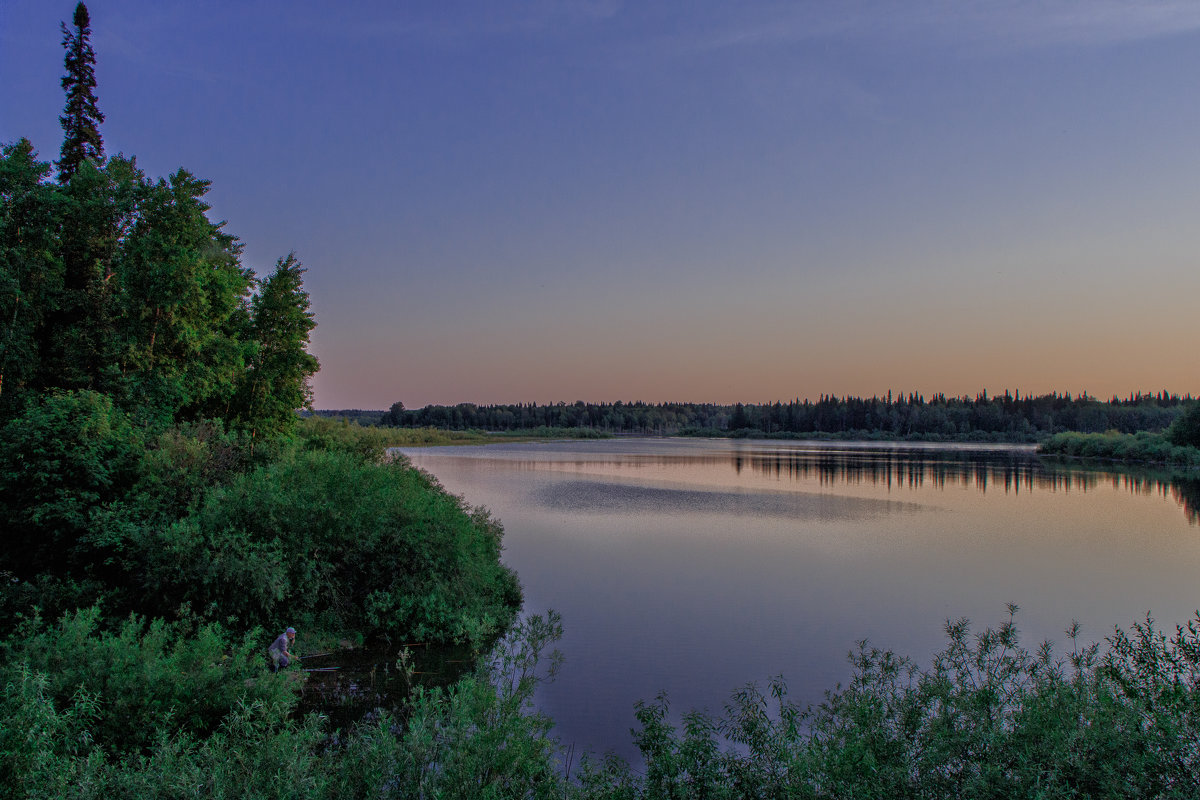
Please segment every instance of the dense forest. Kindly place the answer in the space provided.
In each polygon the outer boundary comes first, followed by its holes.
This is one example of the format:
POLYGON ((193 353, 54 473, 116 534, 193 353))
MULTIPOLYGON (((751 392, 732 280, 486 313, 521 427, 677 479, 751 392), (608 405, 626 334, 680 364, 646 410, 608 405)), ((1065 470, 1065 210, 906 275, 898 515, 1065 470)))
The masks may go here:
MULTIPOLYGON (((583 403, 429 406, 411 411, 398 402, 378 418, 378 424, 395 427, 430 427, 457 430, 476 429, 504 431, 540 428, 588 428, 610 433, 783 436, 822 435, 883 437, 895 439, 1037 441, 1059 432, 1159 431, 1170 425, 1192 398, 1164 392, 1101 401, 1087 395, 1055 394, 1034 396, 1010 393, 990 398, 985 391, 974 398, 937 395, 928 400, 917 394, 865 398, 822 396, 816 402, 796 400, 787 403, 726 405, 687 403, 583 403)), ((378 412, 331 412, 373 424, 378 412)))

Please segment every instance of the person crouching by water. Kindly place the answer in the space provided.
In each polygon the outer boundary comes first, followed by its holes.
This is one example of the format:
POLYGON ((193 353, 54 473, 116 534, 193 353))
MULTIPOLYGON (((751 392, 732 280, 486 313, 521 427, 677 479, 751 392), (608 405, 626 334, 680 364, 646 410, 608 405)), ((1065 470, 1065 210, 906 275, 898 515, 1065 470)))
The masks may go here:
POLYGON ((275 639, 267 650, 272 662, 272 671, 276 672, 281 668, 287 667, 295 657, 290 651, 295 639, 296 631, 293 627, 288 627, 285 632, 275 639))

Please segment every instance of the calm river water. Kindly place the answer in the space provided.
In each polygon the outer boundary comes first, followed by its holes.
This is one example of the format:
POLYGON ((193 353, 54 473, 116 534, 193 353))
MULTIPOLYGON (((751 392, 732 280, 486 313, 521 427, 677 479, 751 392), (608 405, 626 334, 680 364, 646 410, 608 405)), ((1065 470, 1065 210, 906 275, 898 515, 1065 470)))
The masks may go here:
POLYGON ((505 562, 521 575, 528 612, 560 611, 565 626, 563 671, 539 696, 539 706, 556 720, 559 738, 581 750, 633 757, 634 702, 666 693, 675 713, 701 707, 719 713, 733 689, 783 674, 794 702, 813 703, 850 673, 845 656, 861 638, 925 662, 942 644, 946 618, 969 617, 978 627, 1001 622, 1007 601, 1019 604, 1018 626, 1030 648, 1047 637, 1064 646, 1063 628, 1078 619, 1086 641, 1095 641, 1152 613, 1166 627, 1189 620, 1200 604, 1200 527, 1196 525, 1195 484, 1045 465, 1026 447, 648 439, 403 449, 414 465, 433 473, 447 489, 491 510, 505 525, 505 562))

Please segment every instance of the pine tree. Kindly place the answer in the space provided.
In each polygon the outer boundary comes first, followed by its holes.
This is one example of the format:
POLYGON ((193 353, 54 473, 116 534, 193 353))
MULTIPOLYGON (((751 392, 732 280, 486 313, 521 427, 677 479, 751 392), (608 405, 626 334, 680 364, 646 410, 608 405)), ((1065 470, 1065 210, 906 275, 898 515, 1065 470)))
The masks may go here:
POLYGON ((92 159, 98 162, 103 159, 103 143, 98 127, 105 119, 99 109, 94 91, 97 85, 94 69, 95 54, 90 42, 90 19, 86 6, 81 1, 75 8, 72 29, 61 23, 63 37, 62 44, 66 51, 65 63, 66 73, 60 82, 68 97, 63 115, 60 119, 65 135, 58 164, 60 182, 67 183, 85 160, 92 159))

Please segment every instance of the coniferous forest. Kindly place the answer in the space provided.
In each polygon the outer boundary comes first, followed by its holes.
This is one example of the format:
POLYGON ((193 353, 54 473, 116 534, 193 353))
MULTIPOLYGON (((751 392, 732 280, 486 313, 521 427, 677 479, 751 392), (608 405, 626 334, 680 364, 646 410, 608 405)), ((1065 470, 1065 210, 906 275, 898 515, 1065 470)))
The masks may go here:
MULTIPOLYGON (((0 760, 0 798, 504 798, 1195 797, 1200 757, 1200 622, 1164 634, 1150 621, 1114 633, 1102 647, 1077 642, 1065 656, 1020 643, 1013 607, 1000 625, 974 633, 966 622, 948 623, 946 647, 927 667, 865 646, 851 658, 852 678, 815 707, 797 707, 782 681, 737 691, 722 714, 672 712, 664 697, 630 710, 642 764, 572 754, 554 738, 552 722, 533 708, 534 691, 556 668, 557 615, 520 619, 521 585, 500 562, 502 528, 488 513, 446 493, 431 477, 385 455, 386 431, 299 415, 318 364, 307 350, 313 319, 299 259, 286 253, 264 277, 243 265, 241 241, 209 217, 208 182, 181 169, 166 177, 146 176, 132 156, 106 155, 89 11, 82 2, 64 24, 63 141, 54 162, 23 138, 0 150, 0 760), (306 673, 269 670, 265 648, 287 625, 300 629, 300 653, 365 645, 458 643, 474 656, 463 677, 447 685, 422 684, 403 651, 392 666, 407 682, 404 696, 349 723, 332 723, 319 703, 305 702, 306 673)), ((617 432, 674 430, 1036 436, 1062 430, 1169 429, 1178 443, 1199 444, 1200 414, 1166 394, 1105 403, 1082 397, 837 399, 757 406, 587 405, 391 408, 384 424, 506 429, 539 426, 588 426, 617 432)))
POLYGON ((1085 433, 1155 431, 1165 430, 1191 401, 1190 397, 1163 391, 1101 401, 1084 393, 1073 397, 1070 393, 1033 396, 1007 392, 991 398, 984 392, 972 397, 923 396, 915 393, 867 397, 822 395, 817 401, 801 400, 760 404, 642 403, 569 403, 430 406, 408 410, 399 402, 380 415, 367 412, 327 412, 331 415, 395 427, 429 427, 457 430, 519 431, 540 428, 585 428, 607 433, 788 437, 823 436, 954 441, 1034 442, 1067 430, 1085 433))

